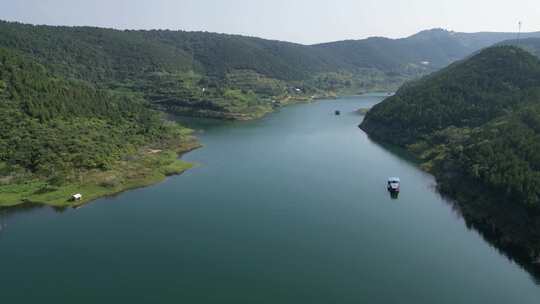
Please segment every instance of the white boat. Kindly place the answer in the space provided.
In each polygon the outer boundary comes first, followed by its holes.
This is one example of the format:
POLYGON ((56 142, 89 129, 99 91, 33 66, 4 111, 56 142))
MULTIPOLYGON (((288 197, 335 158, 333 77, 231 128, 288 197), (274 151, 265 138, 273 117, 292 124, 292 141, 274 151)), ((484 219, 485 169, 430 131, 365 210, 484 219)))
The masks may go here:
POLYGON ((388 177, 387 187, 388 191, 397 193, 398 192, 400 191, 400 179, 397 177, 390 177, 389 179, 388 177))

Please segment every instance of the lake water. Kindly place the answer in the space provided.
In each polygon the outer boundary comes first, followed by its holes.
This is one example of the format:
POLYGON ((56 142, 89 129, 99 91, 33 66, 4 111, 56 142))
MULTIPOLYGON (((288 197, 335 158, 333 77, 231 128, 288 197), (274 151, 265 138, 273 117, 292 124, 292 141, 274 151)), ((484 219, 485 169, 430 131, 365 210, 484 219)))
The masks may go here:
POLYGON ((434 191, 434 179, 405 158, 374 143, 357 126, 362 118, 354 110, 372 105, 382 100, 381 96, 367 95, 287 107, 258 121, 226 123, 222 122, 197 123, 195 127, 203 129, 200 138, 205 147, 188 154, 183 158, 201 164, 196 168, 152 187, 127 192, 113 198, 101 199, 80 209, 59 213, 46 208, 7 213, 0 219, 4 227, 0 234, 0 303, 285 303, 540 303, 540 288, 528 273, 493 248, 476 232, 468 229, 458 214, 434 191), (389 176, 401 176, 403 190, 398 199, 391 199, 384 185, 389 176), (334 110, 341 110, 342 116, 334 116, 334 110))

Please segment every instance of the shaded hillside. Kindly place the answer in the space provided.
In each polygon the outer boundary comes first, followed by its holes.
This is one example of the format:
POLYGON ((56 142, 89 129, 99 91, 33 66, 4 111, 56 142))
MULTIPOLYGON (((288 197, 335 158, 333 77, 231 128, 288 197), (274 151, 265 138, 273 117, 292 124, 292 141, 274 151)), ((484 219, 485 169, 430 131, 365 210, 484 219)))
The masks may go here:
POLYGON ((401 88, 395 96, 388 98, 369 112, 361 126, 371 137, 406 147, 422 159, 425 167, 435 175, 442 192, 456 198, 468 224, 478 228, 494 243, 528 266, 538 271, 536 264, 540 259, 540 59, 515 46, 500 46, 487 49, 464 61, 456 63, 435 74, 401 88))

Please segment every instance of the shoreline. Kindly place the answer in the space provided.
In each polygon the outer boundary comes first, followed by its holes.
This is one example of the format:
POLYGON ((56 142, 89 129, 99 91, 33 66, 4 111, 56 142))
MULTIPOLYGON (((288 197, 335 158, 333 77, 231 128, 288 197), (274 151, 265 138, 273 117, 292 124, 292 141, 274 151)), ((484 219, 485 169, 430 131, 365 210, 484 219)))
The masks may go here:
MULTIPOLYGON (((184 142, 164 150, 155 150, 151 149, 137 160, 129 162, 118 161, 113 169, 106 171, 93 170, 85 173, 81 178, 88 181, 68 183, 59 186, 51 191, 40 193, 44 185, 43 181, 37 178, 21 184, 0 186, 0 194, 9 197, 0 200, 0 211, 12 209, 26 205, 51 207, 56 209, 77 208, 99 199, 114 196, 131 190, 148 187, 163 182, 167 177, 182 174, 196 165, 180 159, 185 154, 202 147, 196 137, 190 135, 184 142), (84 197, 78 201, 69 200, 74 193, 81 193, 84 197), (10 191, 10 186, 16 189, 10 191)), ((253 113, 228 113, 233 115, 227 118, 215 116, 215 119, 238 121, 253 121, 264 117, 283 107, 296 104, 312 103, 321 100, 360 96, 367 94, 376 94, 381 92, 367 92, 357 95, 339 95, 335 93, 307 96, 289 96, 280 101, 279 105, 253 113)), ((209 118, 205 115, 196 115, 192 111, 190 116, 197 118, 209 118)))
POLYGON ((432 167, 419 153, 395 144, 389 143, 379 136, 373 135, 360 126, 361 130, 375 143, 392 152, 389 146, 406 152, 408 156, 414 158, 414 162, 418 169, 431 175, 435 180, 435 186, 437 193, 444 197, 447 201, 460 215, 469 229, 474 228, 486 242, 497 249, 511 260, 518 264, 540 282, 540 254, 534 241, 525 241, 536 238, 540 231, 535 231, 534 226, 535 216, 529 214, 524 206, 513 205, 485 191, 479 193, 474 183, 466 179, 446 179, 443 173, 432 167), (516 224, 509 226, 509 221, 517 218, 530 225, 528 229, 516 224))

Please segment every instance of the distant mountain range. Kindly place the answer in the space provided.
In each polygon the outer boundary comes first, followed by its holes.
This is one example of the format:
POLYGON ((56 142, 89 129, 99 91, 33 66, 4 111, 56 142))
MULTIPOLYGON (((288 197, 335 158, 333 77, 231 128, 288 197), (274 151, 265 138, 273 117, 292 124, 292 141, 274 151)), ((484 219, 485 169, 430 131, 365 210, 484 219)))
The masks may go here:
MULTIPOLYGON (((500 33, 492 32, 470 33, 461 33, 438 29, 434 29, 421 32, 409 37, 400 39, 376 38, 342 41, 316 45, 316 47, 326 49, 334 56, 346 62, 351 66, 372 67, 387 71, 401 71, 408 68, 417 68, 431 70, 436 70, 444 67, 453 62, 461 59, 481 49, 503 41, 517 38, 515 33, 500 33)), ((540 32, 522 34, 522 38, 540 38, 540 32)))
MULTIPOLYGON (((232 70, 251 70, 267 77, 282 80, 306 80, 316 73, 345 71, 354 72, 373 67, 382 71, 408 74, 412 71, 439 69, 480 49, 502 41, 516 38, 516 33, 459 33, 438 29, 424 31, 409 37, 400 39, 376 38, 342 41, 313 45, 305 45, 243 36, 211 33, 158 30, 146 31, 121 31, 101 28, 37 26, 0 21, 0 47, 16 49, 54 67, 65 75, 92 81, 104 81, 143 75, 148 72, 183 72, 191 70, 207 75, 222 77, 232 70)), ((540 32, 522 34, 523 38, 540 37, 540 32)))

